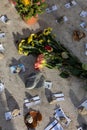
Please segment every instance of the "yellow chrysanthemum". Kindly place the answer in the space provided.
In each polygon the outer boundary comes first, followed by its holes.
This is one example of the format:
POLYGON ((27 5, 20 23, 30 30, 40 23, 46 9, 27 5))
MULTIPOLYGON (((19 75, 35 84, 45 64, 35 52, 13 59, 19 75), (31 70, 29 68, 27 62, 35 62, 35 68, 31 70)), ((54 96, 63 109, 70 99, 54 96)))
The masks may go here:
POLYGON ((26 50, 23 54, 26 56, 29 54, 28 50, 27 52, 26 50))
POLYGON ((36 38, 37 36, 37 34, 34 34, 33 37, 36 38))
POLYGON ((22 0, 22 3, 26 6, 30 4, 32 2, 29 0, 22 0))
POLYGON ((19 44, 19 48, 22 46, 25 41, 26 40, 22 40, 19 44))
POLYGON ((49 35, 51 33, 52 29, 53 28, 48 27, 50 28, 44 29, 43 34, 45 35, 49 35))
POLYGON ((20 47, 19 50, 22 51, 23 51, 23 48, 20 47))
POLYGON ((28 43, 29 43, 34 39, 32 38, 36 35, 35 34, 31 34, 28 39, 28 43))
POLYGON ((23 52, 19 50, 18 51, 19 54, 23 54, 23 52))
POLYGON ((21 44, 22 43, 26 40, 21 40, 21 44))
POLYGON ((34 47, 34 43, 32 41, 32 47, 34 47))

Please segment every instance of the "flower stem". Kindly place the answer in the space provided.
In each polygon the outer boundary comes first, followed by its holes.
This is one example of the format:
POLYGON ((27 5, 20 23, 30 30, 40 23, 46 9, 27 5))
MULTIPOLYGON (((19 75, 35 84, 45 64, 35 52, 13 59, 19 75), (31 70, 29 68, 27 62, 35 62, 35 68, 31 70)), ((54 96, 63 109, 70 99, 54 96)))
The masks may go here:
POLYGON ((53 68, 51 65, 45 64, 45 66, 51 69, 53 68))

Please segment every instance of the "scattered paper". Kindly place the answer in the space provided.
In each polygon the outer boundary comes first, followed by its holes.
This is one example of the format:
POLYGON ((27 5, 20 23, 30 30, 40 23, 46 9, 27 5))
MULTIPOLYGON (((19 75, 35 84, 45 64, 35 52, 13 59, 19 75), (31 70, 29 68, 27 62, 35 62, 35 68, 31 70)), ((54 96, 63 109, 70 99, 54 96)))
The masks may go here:
POLYGON ((50 13, 57 10, 59 8, 55 5, 51 6, 53 7, 46 8, 46 12, 49 13, 50 13))
POLYGON ((70 3, 69 3, 65 4, 66 9, 67 8, 70 8, 70 6, 71 8, 70 3))
POLYGON ((85 54, 87 57, 87 51, 86 49, 85 54))
MULTIPOLYGON (((82 106, 86 109, 87 109, 87 100, 85 100, 78 108, 82 106)), ((87 46, 87 45, 86 44, 86 46, 87 46)))
POLYGON ((65 15, 63 18, 65 23, 66 21, 67 23, 68 19, 65 15))
POLYGON ((0 83, 0 93, 3 92, 4 88, 4 84, 2 83, 0 83))
POLYGON ((87 17, 87 11, 85 11, 83 10, 80 14, 81 17, 87 17))
POLYGON ((85 54, 87 57, 87 43, 85 43, 85 54))
POLYGON ((63 130, 63 128, 59 122, 57 122, 59 121, 55 119, 54 121, 47 126, 44 130, 63 130))
POLYGON ((76 1, 73 0, 71 1, 72 5, 76 6, 75 5, 77 4, 76 1))
POLYGON ((57 23, 62 24, 63 24, 63 23, 68 21, 68 18, 66 16, 62 16, 56 19, 56 21, 57 23))
POLYGON ((52 96, 52 102, 51 100, 50 104, 56 103, 58 101, 64 101, 64 94, 62 93, 53 93, 52 96))
POLYGON ((8 21, 8 19, 6 15, 2 15, 0 18, 0 21, 4 22, 2 23, 7 23, 8 21))
POLYGON ((84 130, 82 129, 84 128, 80 127, 76 130, 84 130))
POLYGON ((6 112, 5 115, 5 119, 7 120, 11 120, 12 119, 12 115, 11 112, 6 112))
POLYGON ((5 33, 4 32, 0 32, 0 38, 1 38, 5 37, 5 33))
POLYGON ((69 117, 67 117, 61 108, 59 108, 55 110, 55 118, 60 121, 60 118, 63 117, 67 120, 66 121, 65 123, 61 123, 65 126, 68 126, 70 124, 71 120, 69 117))
POLYGON ((20 64, 16 65, 10 66, 11 73, 19 73, 22 72, 20 71, 25 72, 25 66, 23 64, 20 64))
POLYGON ((40 104, 41 100, 40 102, 40 98, 37 94, 37 96, 35 96, 29 99, 24 99, 24 105, 28 108, 29 108, 34 105, 40 104))
POLYGON ((11 112, 12 111, 6 112, 5 113, 5 118, 6 120, 10 120, 20 115, 21 115, 21 113, 20 109, 15 109, 11 112))
POLYGON ((44 87, 50 89, 52 88, 52 82, 50 81, 44 81, 44 87))
POLYGON ((72 1, 66 4, 65 5, 66 8, 71 8, 71 7, 76 5, 77 3, 73 0, 72 1))
POLYGON ((86 42, 85 47, 87 50, 87 44, 86 42))
POLYGON ((86 31, 87 31, 87 24, 84 22, 83 22, 79 25, 86 31))
POLYGON ((2 44, 0 44, 0 52, 3 53, 5 49, 4 48, 2 44))

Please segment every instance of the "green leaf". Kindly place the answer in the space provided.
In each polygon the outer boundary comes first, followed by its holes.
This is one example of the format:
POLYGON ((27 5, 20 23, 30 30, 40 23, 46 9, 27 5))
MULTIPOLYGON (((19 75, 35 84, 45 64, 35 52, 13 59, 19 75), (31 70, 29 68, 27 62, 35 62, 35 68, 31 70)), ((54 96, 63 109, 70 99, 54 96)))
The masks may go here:
POLYGON ((60 73, 60 76, 63 78, 68 78, 69 77, 69 73, 66 71, 64 71, 60 73))
POLYGON ((82 64, 82 68, 85 70, 87 70, 87 64, 82 64))
POLYGON ((76 76, 80 76, 82 72, 81 71, 81 70, 73 67, 69 69, 71 70, 70 71, 72 75, 76 76))
POLYGON ((58 63, 60 64, 56 64, 56 68, 59 69, 62 67, 62 63, 58 63))

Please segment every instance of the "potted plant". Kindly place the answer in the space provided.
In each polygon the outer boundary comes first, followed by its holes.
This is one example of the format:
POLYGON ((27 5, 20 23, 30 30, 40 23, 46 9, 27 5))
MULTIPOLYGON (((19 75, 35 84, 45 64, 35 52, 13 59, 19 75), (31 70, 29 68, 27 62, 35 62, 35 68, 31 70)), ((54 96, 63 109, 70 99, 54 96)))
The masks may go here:
POLYGON ((38 18, 38 14, 42 14, 43 13, 46 6, 46 3, 44 1, 40 0, 15 0, 17 1, 16 8, 18 12, 24 21, 28 24, 33 24, 37 22, 38 18))

